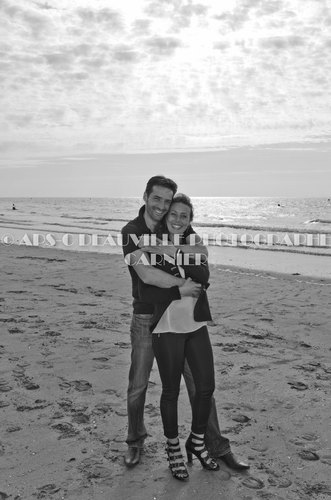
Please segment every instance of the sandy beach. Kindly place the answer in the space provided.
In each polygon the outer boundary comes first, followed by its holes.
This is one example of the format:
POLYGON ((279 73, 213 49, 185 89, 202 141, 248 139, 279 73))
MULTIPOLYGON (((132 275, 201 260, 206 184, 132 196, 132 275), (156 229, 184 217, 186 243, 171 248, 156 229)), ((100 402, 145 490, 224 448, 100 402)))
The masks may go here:
MULTIPOLYGON (((159 408, 160 382, 155 363, 147 396, 145 415, 149 433, 141 463, 129 471, 123 465, 123 454, 126 449, 126 394, 130 352, 131 285, 127 269, 121 256, 19 246, 0 246, 1 266, 0 319, 0 409, 1 417, 0 462, 0 499, 13 499, 148 500, 198 499, 211 500, 290 500, 327 499, 331 497, 330 474, 331 459, 330 430, 330 330, 331 320, 330 303, 331 281, 319 265, 319 272, 303 272, 287 264, 286 273, 275 273, 272 268, 262 271, 235 266, 235 259, 228 265, 212 264, 209 293, 213 322, 209 329, 214 351, 216 375, 216 398, 221 428, 230 440, 236 456, 250 461, 250 472, 237 473, 220 464, 221 470, 213 473, 203 470, 196 459, 189 469, 191 479, 183 484, 173 479, 167 467, 159 408)), ((190 411, 187 395, 183 384, 180 399, 180 437, 183 443, 189 431, 190 411)), ((330 259, 321 257, 326 268, 330 259)))

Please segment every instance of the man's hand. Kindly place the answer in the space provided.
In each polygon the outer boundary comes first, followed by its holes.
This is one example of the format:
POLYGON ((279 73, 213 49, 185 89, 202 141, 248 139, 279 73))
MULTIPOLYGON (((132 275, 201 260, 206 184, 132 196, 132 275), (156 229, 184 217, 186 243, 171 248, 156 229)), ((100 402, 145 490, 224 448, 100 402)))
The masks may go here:
POLYGON ((188 278, 183 285, 179 287, 179 290, 181 297, 187 296, 194 297, 198 297, 200 293, 201 289, 201 284, 195 282, 190 279, 192 278, 188 278))

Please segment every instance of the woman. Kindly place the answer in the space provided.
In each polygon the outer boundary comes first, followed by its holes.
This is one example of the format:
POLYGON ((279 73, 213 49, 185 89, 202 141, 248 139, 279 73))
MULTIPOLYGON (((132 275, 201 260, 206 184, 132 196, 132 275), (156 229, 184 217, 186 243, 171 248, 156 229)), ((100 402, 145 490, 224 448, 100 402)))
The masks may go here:
MULTIPOLYGON (((156 266, 168 272, 188 279, 182 287, 163 288, 142 284, 139 293, 143 301, 154 303, 154 315, 151 329, 153 334, 153 348, 162 382, 161 413, 165 435, 167 439, 167 451, 170 469, 175 479, 184 480, 188 478, 188 472, 185 466, 179 443, 177 410, 181 376, 185 357, 190 367, 196 387, 196 394, 192 409, 192 420, 191 433, 185 444, 188 462, 192 462, 192 454, 197 457, 204 468, 214 471, 219 469, 219 465, 210 457, 205 446, 204 437, 210 410, 211 398, 215 387, 213 355, 207 328, 207 321, 211 319, 206 290, 208 286, 209 271, 206 255, 193 254, 188 263, 180 252, 180 244, 174 259, 162 253, 162 246, 157 252, 156 266), (201 284, 200 295, 196 298, 189 296, 187 284, 191 279, 201 284)), ((181 239, 185 243, 185 235, 193 218, 193 207, 189 198, 179 193, 173 200, 167 214, 163 233, 167 232, 170 244, 181 239)), ((151 250, 151 246, 144 249, 151 250)))

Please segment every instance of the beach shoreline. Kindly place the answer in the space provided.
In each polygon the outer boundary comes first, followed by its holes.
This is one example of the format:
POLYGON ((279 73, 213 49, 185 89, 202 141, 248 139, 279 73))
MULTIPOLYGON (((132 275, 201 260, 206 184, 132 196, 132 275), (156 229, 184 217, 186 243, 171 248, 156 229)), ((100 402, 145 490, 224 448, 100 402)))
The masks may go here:
MULTIPOLYGON (((210 264, 232 268, 246 269, 261 272, 292 274, 324 280, 331 280, 331 266, 329 262, 330 254, 318 255, 297 251, 288 251, 258 248, 246 248, 241 246, 209 245, 208 250, 210 264)), ((122 255, 122 249, 117 235, 94 235, 95 239, 89 233, 67 233, 60 231, 54 234, 44 231, 33 232, 17 228, 11 229, 0 227, 0 245, 9 248, 16 246, 24 248, 38 248, 49 251, 64 251, 110 255, 122 255), (10 238, 5 245, 6 238, 10 238)))

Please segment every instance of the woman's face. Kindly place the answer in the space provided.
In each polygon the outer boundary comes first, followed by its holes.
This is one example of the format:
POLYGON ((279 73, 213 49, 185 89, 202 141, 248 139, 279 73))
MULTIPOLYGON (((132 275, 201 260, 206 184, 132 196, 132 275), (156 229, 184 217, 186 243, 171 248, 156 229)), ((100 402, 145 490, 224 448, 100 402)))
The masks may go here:
POLYGON ((191 210, 189 206, 180 202, 176 203, 176 202, 171 205, 169 212, 166 217, 166 222, 168 230, 171 234, 183 234, 187 228, 190 224, 191 220, 190 219, 191 214, 191 210))

